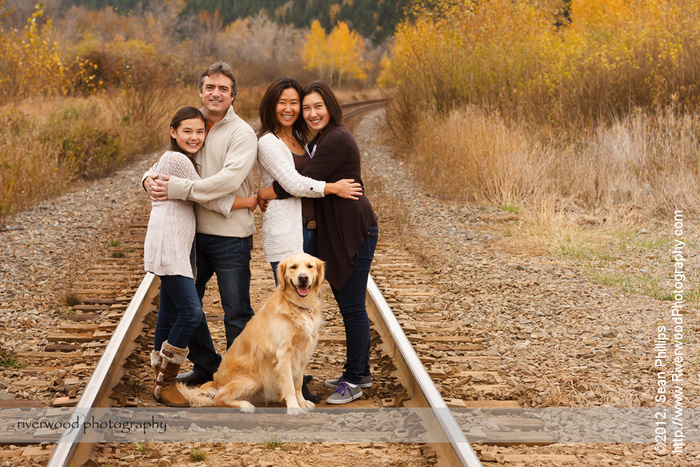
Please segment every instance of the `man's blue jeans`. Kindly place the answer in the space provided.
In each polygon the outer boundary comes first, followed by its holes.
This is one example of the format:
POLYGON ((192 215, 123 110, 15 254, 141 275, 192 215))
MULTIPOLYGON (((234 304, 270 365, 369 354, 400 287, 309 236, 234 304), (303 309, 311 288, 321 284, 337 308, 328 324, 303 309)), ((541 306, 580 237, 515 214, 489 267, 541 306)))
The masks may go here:
MULTIPOLYGON (((168 275, 160 277, 160 302, 154 340, 154 350, 159 351, 166 340, 173 346, 179 348, 187 348, 191 338, 195 331, 200 325, 207 326, 206 320, 193 278, 176 275, 168 275)), ((208 339, 211 343, 211 335, 208 339)))
POLYGON ((370 340, 370 326, 365 304, 368 279, 371 265, 378 240, 378 226, 375 224, 370 227, 363 243, 354 257, 355 269, 341 290, 332 287, 333 293, 343 318, 346 336, 346 361, 344 368, 343 380, 355 384, 359 384, 362 377, 370 374, 369 362, 370 340))
MULTIPOLYGON (((204 297, 207 283, 215 272, 224 313, 224 323, 228 349, 254 314, 250 302, 250 284, 251 280, 250 263, 253 241, 252 236, 244 238, 220 236, 196 233, 196 262, 197 266, 196 289, 201 301, 204 297)), ((208 327, 205 322, 198 327, 190 341, 190 351, 189 358, 194 364, 195 371, 206 376, 211 376, 218 369, 221 359, 213 346, 208 327)))

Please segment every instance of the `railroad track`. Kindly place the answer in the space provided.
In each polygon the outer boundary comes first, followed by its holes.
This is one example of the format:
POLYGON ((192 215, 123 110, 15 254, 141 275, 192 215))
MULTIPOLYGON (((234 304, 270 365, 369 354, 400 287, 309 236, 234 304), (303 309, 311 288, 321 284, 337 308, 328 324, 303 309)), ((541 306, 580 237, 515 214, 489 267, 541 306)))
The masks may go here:
MULTIPOLYGON (((449 443, 436 443, 435 448, 441 464, 448 465, 480 465, 457 423, 446 410, 447 406, 435 388, 431 380, 373 279, 370 279, 368 290, 368 305, 373 327, 392 356, 392 361, 401 374, 399 379, 414 407, 427 407, 434 411, 428 428, 432 430, 442 430, 449 443)), ((117 326, 79 400, 75 405, 74 420, 98 407, 136 405, 129 395, 121 392, 125 388, 122 379, 130 363, 139 360, 133 357, 137 346, 141 350, 147 348, 145 337, 154 323, 152 316, 154 309, 153 300, 158 294, 159 279, 148 272, 143 278, 131 301, 124 311, 117 326)), ((83 440, 79 429, 65 433, 58 443, 49 462, 49 466, 81 465, 88 460, 96 446, 83 440)), ((327 342, 337 339, 329 335, 320 340, 327 342)), ((144 371, 149 369, 142 362, 139 367, 144 371)), ((406 404, 409 400, 403 397, 402 404, 406 404)))
POLYGON ((343 115, 345 119, 349 119, 355 117, 360 116, 368 112, 376 109, 381 108, 385 105, 387 99, 375 99, 371 100, 347 103, 343 104, 343 115))
MULTIPOLYGON (((488 342, 470 337, 445 321, 431 305, 434 292, 422 285, 426 278, 425 272, 404 249, 381 236, 366 299, 373 327, 372 360, 374 387, 366 391, 366 397, 350 405, 371 410, 391 408, 425 408, 428 412, 420 412, 420 429, 434 435, 438 442, 428 443, 432 449, 419 449, 427 465, 481 465, 468 441, 505 443, 542 444, 552 442, 538 430, 542 427, 532 423, 527 431, 517 424, 517 430, 498 433, 471 433, 457 422, 448 408, 493 407, 506 409, 518 407, 518 403, 507 398, 508 386, 501 383, 495 363, 499 356, 489 351, 488 342)), ((54 410, 71 407, 71 416, 84 415, 99 407, 161 407, 150 398, 151 372, 147 361, 156 314, 155 300, 159 283, 157 277, 142 272, 142 248, 147 222, 147 213, 129 226, 122 244, 113 246, 103 264, 90 271, 90 278, 75 288, 82 299, 44 349, 31 357, 66 369, 59 384, 72 388, 65 397, 56 398, 50 405, 54 410)), ((326 324, 309 371, 316 377, 311 390, 324 391, 320 381, 339 372, 344 352, 343 326, 332 298, 327 292, 326 324)), ((51 456, 47 465, 81 465, 97 453, 107 451, 117 458, 120 454, 119 443, 100 444, 83 439, 79 430, 64 433, 57 444, 34 445, 28 441, 21 455, 51 456)), ((258 247, 253 251, 251 292, 256 309, 275 287, 270 272, 258 247)), ((215 342, 224 342, 218 294, 213 284, 204 303, 215 342)), ((371 101, 363 108, 347 110, 346 116, 383 105, 383 101, 371 101)), ((323 412, 324 404, 319 404, 319 412, 323 412)))

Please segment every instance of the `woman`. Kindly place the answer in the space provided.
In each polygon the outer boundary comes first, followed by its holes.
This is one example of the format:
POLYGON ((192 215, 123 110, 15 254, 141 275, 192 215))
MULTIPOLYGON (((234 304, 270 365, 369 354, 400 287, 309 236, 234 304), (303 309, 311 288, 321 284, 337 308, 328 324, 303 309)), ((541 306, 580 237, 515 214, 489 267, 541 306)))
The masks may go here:
MULTIPOLYGON (((295 197, 271 201, 264 210, 262 229, 262 241, 265 258, 271 265, 275 282, 277 284, 276 270, 280 261, 294 253, 303 251, 318 257, 316 249, 314 204, 312 198, 332 194, 354 199, 362 193, 359 184, 349 180, 340 180, 334 184, 303 177, 298 173, 311 159, 304 149, 306 126, 300 115, 302 86, 292 77, 283 77, 272 83, 262 98, 259 108, 261 127, 259 132, 258 155, 259 170, 264 184, 269 192, 275 194, 270 186, 275 180, 295 197)), ((312 394, 307 385, 312 376, 305 375, 302 389, 305 399, 315 403, 321 400, 319 396, 312 394)), ((260 193, 266 190, 259 190, 258 197, 262 200, 260 193)))
MULTIPOLYGON (((378 238, 377 218, 367 197, 363 193, 357 200, 343 199, 336 196, 329 196, 316 200, 316 220, 319 258, 326 262, 326 278, 330 284, 344 321, 346 336, 346 359, 343 375, 339 378, 325 381, 326 386, 336 389, 325 402, 332 404, 342 404, 350 402, 362 396, 361 388, 372 387, 369 364, 370 330, 365 304, 367 282, 378 238)), ((352 179, 361 184, 361 157, 354 137, 342 123, 342 110, 335 95, 326 83, 315 81, 305 87, 302 94, 302 113, 308 128, 316 134, 307 147, 312 158, 301 174, 308 177, 332 183, 342 179, 352 179)), ((284 199, 289 196, 280 184, 273 183, 274 194, 258 192, 263 197, 284 199)))
MULTIPOLYGON (((169 406, 188 406, 187 400, 180 394, 175 385, 175 378, 188 353, 188 343, 196 328, 206 321, 194 283, 194 256, 195 216, 192 202, 176 200, 153 201, 144 247, 144 269, 159 276, 161 283, 159 309, 154 341, 154 349, 151 353, 151 365, 155 367, 157 373, 154 395, 156 399, 169 406)), ((184 107, 177 111, 170 124, 171 148, 163 154, 152 170, 157 175, 171 175, 194 180, 200 180, 192 157, 202 147, 206 134, 206 122, 201 112, 193 107, 184 107)), ((202 205, 228 217, 234 209, 247 208, 253 210, 258 206, 256 196, 240 197, 229 195, 202 205)))
POLYGON ((271 263, 274 276, 278 262, 294 253, 302 251, 317 256, 315 241, 315 219, 313 198, 322 197, 328 193, 356 200, 361 193, 361 186, 351 180, 339 180, 334 183, 328 183, 301 176, 298 172, 312 159, 304 148, 306 129, 305 122, 300 118, 302 86, 293 78, 284 76, 270 85, 262 99, 259 108, 261 127, 259 132, 258 155, 259 168, 264 186, 258 193, 259 199, 271 199, 274 192, 270 185, 276 181, 293 197, 270 201, 263 216, 262 235, 263 249, 266 261, 271 263))

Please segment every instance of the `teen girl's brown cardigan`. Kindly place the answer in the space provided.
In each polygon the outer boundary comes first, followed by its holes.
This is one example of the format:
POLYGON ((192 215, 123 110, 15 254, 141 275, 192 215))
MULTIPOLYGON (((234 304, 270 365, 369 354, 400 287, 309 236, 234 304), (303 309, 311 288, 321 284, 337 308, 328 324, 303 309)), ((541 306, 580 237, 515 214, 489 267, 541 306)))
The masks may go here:
MULTIPOLYGON (((358 200, 346 199, 333 195, 329 195, 315 200, 316 208, 319 258, 326 262, 326 279, 334 288, 341 290, 354 269, 353 258, 364 241, 369 227, 378 221, 368 198, 363 194, 358 200)), ((317 142, 318 136, 308 145, 311 153, 313 150, 313 157, 301 174, 310 178, 332 183, 342 179, 352 179, 362 185, 361 170, 361 157, 356 141, 348 129, 343 125, 338 125, 327 130, 317 142), (315 142, 315 151, 311 148, 315 142)), ((278 198, 285 198, 290 196, 276 181, 273 186, 278 198)))

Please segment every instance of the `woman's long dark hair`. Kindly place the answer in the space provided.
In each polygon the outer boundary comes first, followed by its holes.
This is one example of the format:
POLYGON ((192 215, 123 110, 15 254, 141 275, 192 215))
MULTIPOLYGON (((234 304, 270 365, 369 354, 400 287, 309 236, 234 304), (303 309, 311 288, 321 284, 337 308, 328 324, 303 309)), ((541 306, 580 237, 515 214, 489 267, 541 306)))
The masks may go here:
POLYGON ((329 115, 329 123, 320 132, 319 140, 328 129, 329 129, 342 124, 343 116, 342 108, 337 98, 328 84, 322 81, 313 81, 304 87, 302 94, 302 103, 304 97, 315 92, 319 94, 323 100, 329 115))
MULTIPOLYGON (((261 128, 258 133, 258 138, 268 133, 275 133, 279 128, 279 124, 276 113, 276 106, 283 91, 290 88, 294 89, 299 96, 300 109, 301 109, 301 104, 302 86, 297 80, 291 77, 284 77, 275 81, 269 86, 260 102, 259 109, 259 115, 261 124, 261 128)), ((299 116, 293 125, 292 130, 294 137, 303 144, 306 142, 307 126, 299 111, 299 116)))

